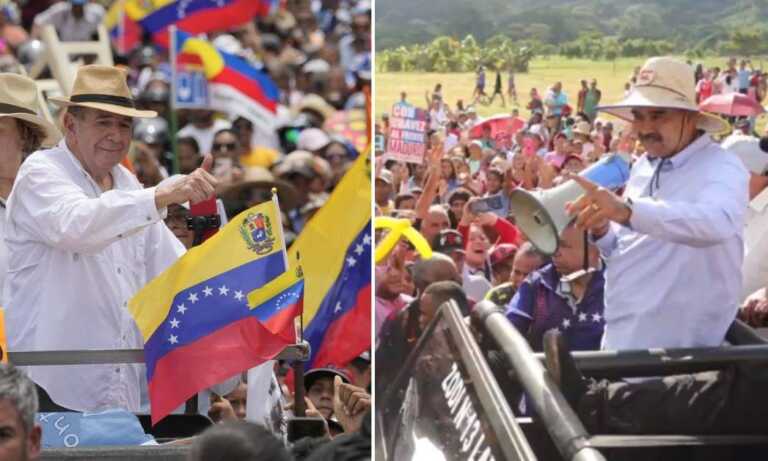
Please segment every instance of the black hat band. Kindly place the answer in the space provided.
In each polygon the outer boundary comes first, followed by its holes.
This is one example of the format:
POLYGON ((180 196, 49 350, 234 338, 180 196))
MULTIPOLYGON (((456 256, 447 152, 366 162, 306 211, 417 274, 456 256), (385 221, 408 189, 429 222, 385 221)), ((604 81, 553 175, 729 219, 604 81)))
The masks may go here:
POLYGON ((77 103, 105 103, 130 108, 135 108, 135 105, 132 99, 125 97, 109 95, 93 94, 80 94, 71 96, 70 102, 77 103))
POLYGON ((33 111, 23 107, 5 103, 0 103, 0 114, 6 114, 23 113, 33 115, 38 115, 33 111))

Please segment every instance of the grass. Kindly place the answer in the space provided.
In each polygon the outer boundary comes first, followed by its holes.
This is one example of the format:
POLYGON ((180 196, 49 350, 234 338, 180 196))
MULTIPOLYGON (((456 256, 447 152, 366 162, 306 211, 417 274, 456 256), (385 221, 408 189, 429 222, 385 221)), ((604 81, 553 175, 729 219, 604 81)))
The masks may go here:
MULTIPOLYGON (((529 112, 524 109, 529 99, 528 95, 531 88, 536 87, 543 96, 549 86, 560 80, 569 99, 569 103, 575 110, 580 80, 596 78, 602 93, 602 103, 616 102, 623 97, 624 85, 628 80, 634 68, 643 64, 646 58, 624 58, 614 61, 594 61, 583 59, 569 59, 561 57, 537 58, 531 62, 529 72, 524 74, 516 74, 516 87, 522 116, 527 117, 529 112)), ((378 120, 383 112, 390 112, 392 104, 398 101, 401 91, 406 91, 410 102, 420 107, 426 107, 425 92, 433 90, 436 83, 442 83, 444 98, 454 108, 458 99, 463 99, 466 105, 471 99, 475 78, 474 73, 437 73, 377 72, 375 76, 375 111, 378 120)), ((501 108, 501 100, 497 97, 492 106, 477 106, 478 114, 483 117, 508 112, 513 106, 509 100, 506 108, 501 108)), ((726 58, 710 58, 702 60, 705 67, 724 67, 726 58)), ((495 72, 486 71, 486 93, 492 92, 495 80, 495 72)), ((507 74, 502 72, 502 89, 506 92, 507 74)), ((765 124, 765 120, 761 120, 760 129, 765 124)), ((758 61, 754 64, 759 67, 763 64, 758 61)))

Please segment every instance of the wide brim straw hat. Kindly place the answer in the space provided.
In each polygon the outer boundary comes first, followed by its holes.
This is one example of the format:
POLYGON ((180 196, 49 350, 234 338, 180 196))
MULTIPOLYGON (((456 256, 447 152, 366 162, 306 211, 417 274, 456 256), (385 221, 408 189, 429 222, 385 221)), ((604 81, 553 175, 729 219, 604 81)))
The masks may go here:
POLYGON ((632 109, 643 108, 655 108, 690 111, 699 114, 698 128, 710 133, 721 133, 731 129, 724 119, 712 114, 701 112, 696 103, 694 68, 686 63, 673 58, 665 57, 656 57, 648 59, 637 75, 636 83, 628 95, 622 100, 614 104, 598 106, 596 110, 610 114, 630 122, 634 120, 632 109))
POLYGON ((49 98, 50 102, 66 107, 75 106, 86 107, 129 117, 148 118, 158 117, 156 111, 136 109, 135 104, 127 84, 125 71, 115 67, 99 65, 88 65, 79 67, 74 83, 70 97, 66 98, 56 97, 49 98))
POLYGON ((219 194, 220 197, 230 200, 238 200, 242 192, 249 189, 254 188, 270 189, 276 188, 281 208, 285 210, 289 210, 295 208, 299 202, 298 191, 289 183, 277 178, 268 170, 262 167, 254 166, 245 169, 243 179, 233 184, 224 187, 219 194))
POLYGON ((34 81, 29 78, 16 74, 0 73, 0 117, 12 117, 30 123, 42 129, 45 136, 42 143, 47 146, 55 145, 61 137, 59 130, 42 116, 39 115, 38 90, 34 81))

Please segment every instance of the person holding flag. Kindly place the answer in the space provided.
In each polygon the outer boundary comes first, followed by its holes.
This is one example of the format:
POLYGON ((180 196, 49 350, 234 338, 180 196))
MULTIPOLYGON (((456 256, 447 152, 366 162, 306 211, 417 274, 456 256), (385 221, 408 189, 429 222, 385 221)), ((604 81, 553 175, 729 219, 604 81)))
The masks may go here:
POLYGON ((304 285, 303 274, 299 268, 288 272, 289 267, 276 191, 271 200, 252 207, 235 217, 204 244, 193 249, 147 285, 128 302, 129 308, 143 337, 149 395, 153 423, 157 422, 198 392, 274 358, 287 346, 296 343, 295 317, 301 314, 304 285), (264 286, 281 275, 288 284, 264 286))
MULTIPOLYGON (((143 341, 127 309, 127 301, 145 284, 163 271, 184 253, 184 248, 162 221, 168 205, 200 202, 213 194, 217 182, 208 171, 213 160, 207 156, 201 168, 188 175, 176 177, 144 190, 135 177, 120 164, 129 150, 133 118, 156 117, 156 112, 136 110, 123 70, 108 66, 89 65, 78 70, 70 98, 50 98, 67 109, 63 118, 64 138, 55 148, 34 152, 22 165, 7 205, 9 263, 6 322, 10 350, 39 350, 122 349, 141 348, 143 341)), ((45 403, 49 396, 59 406, 78 411, 96 411, 110 408, 139 409, 140 365, 30 366, 29 375, 43 390, 41 400, 45 403)))

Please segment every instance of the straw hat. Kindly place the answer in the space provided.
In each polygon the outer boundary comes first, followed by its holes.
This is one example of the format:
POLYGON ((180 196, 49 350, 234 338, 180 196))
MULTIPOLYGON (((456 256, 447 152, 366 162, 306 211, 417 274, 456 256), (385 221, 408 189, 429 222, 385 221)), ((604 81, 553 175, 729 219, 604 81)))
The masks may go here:
POLYGON ((310 111, 315 112, 322 116, 325 121, 332 117, 336 110, 320 96, 313 94, 306 94, 295 108, 294 112, 298 114, 304 111, 310 111))
POLYGON ((99 65, 89 65, 79 67, 70 98, 62 98, 52 97, 48 99, 52 102, 66 107, 73 106, 81 106, 126 116, 130 117, 153 118, 157 116, 156 111, 140 110, 136 109, 134 101, 126 81, 126 72, 114 67, 99 65))
POLYGON ((41 128, 45 134, 44 145, 53 145, 60 139, 61 135, 54 125, 38 115, 38 94, 37 87, 34 81, 24 76, 3 72, 0 76, 0 117, 13 117, 31 123, 41 128))
POLYGON ((729 129, 726 121, 714 115, 701 112, 696 104, 694 70, 690 65, 676 59, 665 57, 655 57, 649 59, 639 71, 635 85, 629 94, 621 101, 615 104, 600 106, 595 109, 629 121, 633 121, 632 108, 657 108, 682 110, 699 113, 698 128, 711 133, 719 133, 729 129))
POLYGON ((583 121, 576 124, 576 125, 572 130, 573 135, 574 134, 580 134, 588 136, 590 136, 591 132, 591 127, 590 123, 583 121))
POLYGON ((238 200, 242 192, 251 188, 257 188, 268 189, 277 188, 277 192, 281 208, 285 210, 289 210, 295 208, 298 204, 298 194, 295 188, 290 184, 280 179, 276 179, 268 169, 261 167, 250 167, 245 169, 243 180, 221 189, 220 198, 231 200, 238 200))

